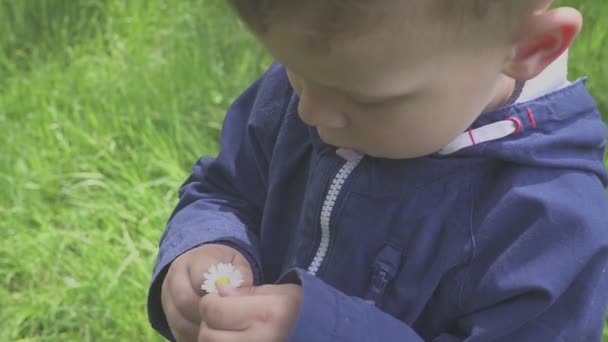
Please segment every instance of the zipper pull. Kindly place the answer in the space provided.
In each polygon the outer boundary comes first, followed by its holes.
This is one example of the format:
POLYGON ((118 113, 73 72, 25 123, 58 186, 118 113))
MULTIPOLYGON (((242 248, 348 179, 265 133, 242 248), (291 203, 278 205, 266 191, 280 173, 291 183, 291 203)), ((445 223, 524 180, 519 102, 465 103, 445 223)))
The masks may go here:
POLYGON ((377 305, 381 300, 389 283, 393 280, 401 264, 402 252, 390 244, 386 244, 376 258, 372 270, 371 283, 366 296, 364 300, 377 305))

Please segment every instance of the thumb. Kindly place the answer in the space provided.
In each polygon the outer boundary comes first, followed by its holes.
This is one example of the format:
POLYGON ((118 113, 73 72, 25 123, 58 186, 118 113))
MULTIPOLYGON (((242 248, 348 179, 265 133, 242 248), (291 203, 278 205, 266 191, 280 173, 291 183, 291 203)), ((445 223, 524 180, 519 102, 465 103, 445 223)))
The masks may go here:
POLYGON ((256 287, 248 285, 246 285, 236 288, 226 284, 221 284, 218 288, 218 292, 219 296, 224 297, 231 297, 248 296, 252 296, 256 294, 256 287))

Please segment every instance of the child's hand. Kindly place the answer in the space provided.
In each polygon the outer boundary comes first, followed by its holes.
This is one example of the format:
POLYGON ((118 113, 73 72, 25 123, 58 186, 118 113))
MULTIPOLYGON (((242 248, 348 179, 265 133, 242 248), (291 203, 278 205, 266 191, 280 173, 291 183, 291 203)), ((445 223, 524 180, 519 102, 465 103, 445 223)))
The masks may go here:
POLYGON ((177 341, 197 341, 202 320, 199 311, 199 299, 206 294, 201 288, 204 273, 213 265, 220 263, 231 263, 241 272, 244 281, 242 286, 251 287, 253 283, 253 277, 251 268, 245 257, 233 248, 217 244, 208 244, 193 249, 176 258, 172 263, 163 282, 161 296, 162 305, 170 328, 177 341))
POLYGON ((205 323, 201 327, 198 342, 214 341, 255 342, 259 341, 270 342, 282 342, 287 341, 296 319, 301 305, 302 291, 300 285, 287 284, 285 285, 266 285, 258 287, 244 287, 236 289, 225 287, 220 287, 219 294, 212 294, 201 299, 199 307, 201 316, 205 323))

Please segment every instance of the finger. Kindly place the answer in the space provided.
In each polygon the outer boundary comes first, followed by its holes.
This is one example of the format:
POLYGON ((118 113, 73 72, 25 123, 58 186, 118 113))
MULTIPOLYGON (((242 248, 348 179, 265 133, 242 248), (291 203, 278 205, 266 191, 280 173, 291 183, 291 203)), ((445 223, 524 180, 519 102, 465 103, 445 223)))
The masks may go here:
POLYGON ((169 279, 168 291, 172 301, 183 317, 195 324, 199 324, 201 320, 198 308, 198 302, 201 297, 198 293, 193 290, 190 283, 190 277, 187 271, 186 267, 181 267, 177 267, 169 279))
POLYGON ((189 283, 191 287, 191 291, 195 292, 200 297, 204 296, 206 293, 201 287, 204 281, 204 273, 208 271, 213 264, 209 262, 198 262, 194 263, 190 263, 187 268, 188 277, 189 279, 189 283))
POLYGON ((188 266, 188 272, 192 289, 201 297, 207 294, 201 287, 205 279, 204 275, 213 265, 221 263, 229 263, 236 267, 243 277, 243 286, 251 286, 253 283, 252 273, 249 265, 247 261, 235 251, 230 254, 225 253, 216 255, 212 258, 206 255, 204 256, 197 256, 199 261, 197 262, 191 262, 188 266))
POLYGON ((202 298, 200 304, 201 317, 209 328, 220 330, 242 331, 248 329, 255 323, 260 321, 264 322, 271 320, 276 310, 270 307, 267 298, 258 296, 246 297, 223 297, 213 294, 202 298))
MULTIPOLYGON (((236 288, 227 284, 219 284, 221 285, 217 286, 219 296, 224 297, 234 296, 245 295, 240 293, 244 290, 242 290, 239 293, 239 288, 236 288)), ((253 288, 250 286, 242 286, 244 287, 239 287, 242 288, 253 288)))
POLYGON ((218 293, 223 297, 235 297, 254 296, 277 295, 287 295, 291 293, 298 285, 290 284, 285 284, 283 285, 273 285, 251 286, 244 286, 237 288, 232 287, 223 285, 218 288, 218 293))
POLYGON ((183 316, 172 302, 167 302, 163 307, 170 329, 176 340, 180 342, 187 341, 196 341, 200 329, 199 325, 192 322, 184 317, 183 316))
POLYGON ((203 327, 205 328, 201 328, 198 337, 198 342, 254 342, 261 341, 267 342, 271 340, 258 336, 254 336, 251 332, 247 330, 243 331, 234 331, 220 330, 214 329, 207 327, 203 327))
POLYGON ((236 252, 235 253, 232 259, 231 263, 240 271, 243 276, 243 282, 242 286, 248 287, 253 286, 253 276, 252 269, 247 259, 243 257, 240 253, 236 252))
POLYGON ((229 263, 236 267, 243 277, 243 286, 251 286, 253 283, 253 275, 250 264, 244 256, 235 249, 226 245, 214 244, 207 244, 196 248, 189 253, 188 257, 191 261, 188 266, 188 270, 193 290, 202 296, 207 293, 200 288, 204 281, 204 274, 209 271, 210 267, 219 263, 229 263))
POLYGON ((239 297, 254 296, 259 294, 259 287, 249 286, 242 286, 237 288, 223 284, 218 287, 218 294, 222 297, 239 297))

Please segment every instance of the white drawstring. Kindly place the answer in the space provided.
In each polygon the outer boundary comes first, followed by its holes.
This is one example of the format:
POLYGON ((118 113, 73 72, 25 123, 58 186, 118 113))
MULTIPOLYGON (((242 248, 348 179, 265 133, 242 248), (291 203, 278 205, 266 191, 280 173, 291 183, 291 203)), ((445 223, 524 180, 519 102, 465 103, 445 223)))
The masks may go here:
MULTIPOLYGON (((452 142, 437 152, 439 155, 446 155, 454 153, 462 149, 482 143, 503 138, 520 132, 522 128, 522 123, 517 117, 510 117, 508 119, 470 130, 457 136, 452 142)), ((351 149, 343 148, 338 148, 335 153, 346 160, 360 159, 364 156, 360 153, 351 149)))
POLYGON ((500 139, 513 134, 519 133, 522 127, 520 120, 512 116, 511 118, 474 129, 468 131, 459 135, 450 143, 437 152, 441 155, 445 155, 454 153, 464 148, 485 142, 500 139))

